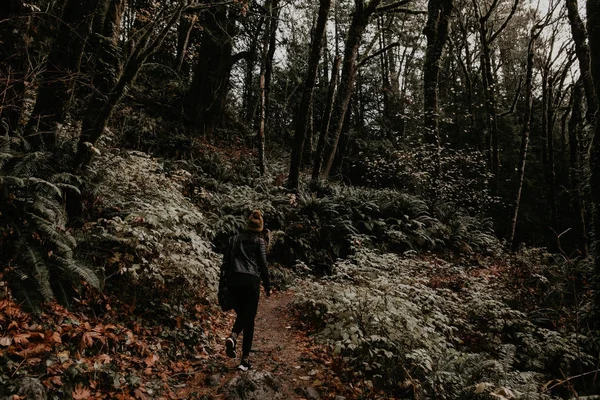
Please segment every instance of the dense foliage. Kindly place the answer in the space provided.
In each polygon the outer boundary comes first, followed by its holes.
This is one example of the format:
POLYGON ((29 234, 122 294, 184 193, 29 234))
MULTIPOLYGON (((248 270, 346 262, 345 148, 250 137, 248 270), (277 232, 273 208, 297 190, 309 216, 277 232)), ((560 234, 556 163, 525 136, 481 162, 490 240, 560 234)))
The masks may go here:
POLYGON ((598 355, 600 195, 594 177, 599 176, 598 69, 596 1, 567 0, 464 0, 242 1, 10 0, 0 2, 0 343, 0 382, 5 389, 14 376, 39 375, 54 397, 87 398, 90 386, 101 396, 137 396, 171 390, 169 374, 181 374, 195 354, 213 351, 214 294, 222 252, 229 236, 243 228, 250 210, 262 209, 275 285, 299 292, 294 308, 301 324, 332 352, 337 376, 359 388, 356 397, 545 399, 598 393, 598 355), (160 379, 143 379, 133 370, 136 363, 162 374, 160 379), (181 364, 166 361, 186 354, 181 364), (65 383, 55 379, 72 370, 65 383))

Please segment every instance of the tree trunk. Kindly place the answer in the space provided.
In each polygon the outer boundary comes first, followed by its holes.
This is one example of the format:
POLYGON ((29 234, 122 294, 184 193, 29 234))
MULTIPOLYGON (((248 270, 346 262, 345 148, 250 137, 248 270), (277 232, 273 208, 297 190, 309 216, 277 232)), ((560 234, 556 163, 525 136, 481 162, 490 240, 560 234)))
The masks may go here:
POLYGON ((436 154, 435 159, 435 175, 438 176, 440 171, 440 156, 441 148, 439 130, 438 82, 440 67, 439 63, 442 55, 443 48, 447 39, 449 18, 453 8, 452 0, 429 0, 428 5, 428 19, 424 31, 424 33, 427 38, 427 45, 424 58, 423 73, 424 129, 424 136, 425 142, 434 146, 436 154))
MULTIPOLYGON (((351 128, 350 130, 353 103, 357 103, 356 98, 357 96, 352 96, 345 116, 339 143, 334 160, 331 168, 330 175, 334 173, 341 173, 344 159, 348 148, 350 147, 351 137, 351 128)), ((362 131, 363 126, 361 126, 360 118, 356 118, 355 129, 358 132, 362 131)), ((355 107, 355 111, 359 108, 355 107)))
MULTIPOLYGON (((256 98, 255 91, 254 73, 257 57, 250 57, 245 60, 244 89, 242 102, 243 118, 247 123, 253 123, 255 117, 257 105, 259 103, 256 98)), ((252 33, 253 37, 248 50, 250 54, 256 54, 258 46, 259 39, 261 35, 262 28, 265 22, 264 15, 259 21, 256 28, 252 33)))
POLYGON ((108 99, 111 91, 115 86, 118 78, 121 73, 121 62, 118 52, 116 51, 121 24, 122 16, 125 6, 125 0, 100 0, 93 26, 94 30, 91 40, 95 61, 95 74, 92 80, 93 91, 83 120, 82 125, 76 160, 76 165, 80 165, 84 160, 84 156, 87 152, 86 142, 91 142, 97 119, 99 115, 98 111, 102 110, 108 99))
POLYGON ((0 48, 0 82, 0 121, 5 120, 11 132, 18 128, 22 112, 25 89, 25 81, 27 74, 26 52, 27 30, 29 20, 22 17, 25 11, 22 0, 0 1, 0 14, 4 20, 0 25, 0 43, 4 43, 0 48))
POLYGON ((331 0, 320 0, 320 5, 318 15, 317 24, 314 35, 312 39, 308 64, 308 68, 304 82, 304 87, 298 110, 296 117, 295 132, 291 158, 290 170, 288 178, 288 186, 293 189, 298 189, 302 155, 305 140, 307 121, 309 114, 309 110, 312 104, 314 87, 318 70, 318 66, 323 40, 323 38, 331 4, 331 0))
POLYGON ((323 112, 321 127, 317 147, 315 154, 313 168, 311 176, 311 187, 317 184, 319 179, 326 139, 331 119, 331 114, 336 91, 341 60, 339 56, 336 56, 333 64, 326 101, 324 113, 323 112))
MULTIPOLYGON (((600 309, 600 203, 600 123, 598 123, 598 109, 596 109, 595 128, 594 133, 589 152, 590 178, 589 182, 591 189, 591 197, 593 208, 593 224, 595 232, 595 260, 596 294, 596 314, 600 309)), ((593 78, 596 95, 600 94, 600 3, 596 0, 587 0, 587 29, 589 33, 590 48, 590 52, 593 56, 591 60, 591 71, 593 78)))
POLYGON ((509 236, 509 242, 515 251, 518 243, 515 236, 521 197, 523 186, 529 141, 532 112, 532 88, 533 74, 534 52, 534 46, 537 36, 532 31, 532 37, 529 42, 526 72, 525 91, 525 100, 523 116, 523 125, 521 133, 521 141, 518 166, 517 171, 517 188, 515 197, 512 221, 509 236))
POLYGON ((567 11, 573 39, 575 43, 576 54, 579 62, 579 67, 587 102, 587 107, 586 118, 589 123, 593 123, 594 116, 598 106, 598 94, 594 88, 594 79, 590 67, 590 48, 586 42, 587 38, 586 28, 579 15, 577 0, 566 0, 567 11))
POLYGON ((183 5, 179 5, 167 21, 160 21, 159 17, 154 19, 147 28, 130 56, 124 66, 123 71, 114 85, 106 94, 106 97, 101 107, 96 113, 96 117, 87 129, 83 130, 79 140, 78 149, 75 159, 75 165, 79 167, 87 165, 91 160, 93 156, 93 148, 97 141, 103 133, 116 106, 126 91, 129 85, 133 82, 139 71, 146 61, 148 57, 158 50, 171 28, 178 20, 184 7, 183 5), (157 29, 159 22, 163 22, 161 30, 152 37, 155 29, 157 29))
POLYGON ((188 50, 190 38, 194 26, 198 19, 197 15, 192 15, 181 19, 178 28, 177 46, 176 65, 176 71, 182 74, 182 76, 189 76, 189 63, 186 63, 187 50, 188 50))
POLYGON ((547 183, 547 197, 550 209, 550 214, 548 224, 549 230, 548 234, 549 242, 549 250, 552 252, 558 251, 559 247, 558 239, 558 215, 556 197, 557 198, 554 147, 554 84, 555 83, 553 77, 549 77, 547 87, 547 106, 546 111, 547 115, 546 119, 547 121, 546 125, 545 138, 547 148, 546 167, 545 167, 547 183))
POLYGON ((279 0, 271 0, 269 31, 269 45, 265 63, 265 89, 266 97, 265 101, 266 123, 269 123, 270 111, 270 99, 271 83, 273 72, 273 61, 276 48, 276 41, 279 18, 279 0))
POLYGON ((494 71, 492 67, 492 58, 491 45, 501 32, 506 28, 516 11, 520 0, 515 0, 509 14, 504 20, 497 30, 493 31, 494 24, 487 24, 494 11, 498 6, 499 2, 495 0, 491 3, 490 7, 485 13, 481 13, 479 1, 473 0, 473 4, 479 23, 479 34, 481 49, 481 73, 484 103, 486 114, 485 125, 489 136, 488 159, 490 170, 492 174, 491 185, 491 193, 494 195, 498 193, 500 180, 499 172, 500 168, 499 143, 495 93, 496 81, 494 71))
POLYGON ((187 98, 187 115, 189 120, 194 123, 202 136, 211 137, 223 113, 226 103, 226 99, 229 89, 229 84, 231 69, 234 63, 233 50, 233 39, 235 35, 236 19, 226 5, 217 5, 204 15, 204 29, 198 55, 198 61, 187 98))
POLYGON ((358 51, 363 34, 366 27, 372 14, 381 2, 381 0, 371 0, 368 5, 365 5, 364 0, 356 0, 356 6, 348 32, 346 43, 344 50, 344 59, 342 65, 342 75, 337 95, 334 102, 332 113, 332 124, 330 131, 331 141, 325 152, 328 158, 323 171, 323 176, 328 177, 334 161, 339 140, 342 131, 344 120, 352 94, 356 77, 358 51))
POLYGON ((71 96, 71 92, 79 69, 85 44, 90 32, 93 13, 97 4, 98 0, 67 0, 63 10, 59 30, 47 60, 38 91, 36 102, 28 123, 26 131, 28 135, 32 135, 31 141, 34 148, 41 148, 45 145, 55 147, 57 140, 57 124, 64 121, 71 96))
POLYGON ((582 183, 580 177, 582 173, 579 154, 579 138, 581 133, 582 117, 582 99, 583 93, 581 81, 573 86, 572 96, 573 100, 572 105, 571 117, 568 122, 570 165, 569 171, 571 191, 572 192, 571 201, 572 210, 575 221, 575 231, 577 247, 584 258, 588 255, 588 240, 585 223, 585 217, 581 191, 581 187, 582 183))

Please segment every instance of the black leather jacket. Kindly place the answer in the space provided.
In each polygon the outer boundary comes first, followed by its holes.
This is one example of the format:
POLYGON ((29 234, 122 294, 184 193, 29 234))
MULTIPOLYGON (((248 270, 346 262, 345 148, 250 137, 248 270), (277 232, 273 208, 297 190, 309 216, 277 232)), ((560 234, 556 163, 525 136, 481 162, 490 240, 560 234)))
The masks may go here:
POLYGON ((230 238, 228 248, 224 255, 224 259, 221 274, 229 277, 231 281, 239 282, 244 276, 251 275, 247 278, 255 277, 262 280, 266 290, 270 290, 270 282, 266 257, 266 245, 264 239, 257 233, 249 231, 245 231, 230 238))

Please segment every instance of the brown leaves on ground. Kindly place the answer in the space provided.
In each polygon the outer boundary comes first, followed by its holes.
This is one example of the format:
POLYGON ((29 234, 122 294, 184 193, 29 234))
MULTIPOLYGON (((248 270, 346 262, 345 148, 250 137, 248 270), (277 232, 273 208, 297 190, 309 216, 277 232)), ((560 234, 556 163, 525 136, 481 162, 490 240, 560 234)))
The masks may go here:
MULTIPOLYGON (((70 311, 55 303, 48 305, 42 314, 35 316, 24 311, 10 297, 0 300, 0 369, 5 377, 16 378, 26 375, 35 376, 44 376, 42 383, 51 393, 61 397, 71 396, 75 399, 154 399, 158 398, 171 399, 184 398, 175 394, 178 388, 194 376, 188 373, 198 368, 198 362, 209 362, 209 355, 199 342, 197 351, 190 351, 179 341, 174 341, 171 336, 181 337, 185 334, 177 330, 177 326, 194 324, 209 327, 217 327, 225 322, 220 320, 221 314, 205 305, 197 305, 192 310, 193 321, 178 321, 167 336, 164 327, 149 318, 144 320, 132 315, 128 306, 106 307, 107 303, 118 304, 118 299, 104 297, 106 313, 101 316, 94 316, 93 309, 85 300, 81 301, 77 312, 70 311), (122 310, 119 314, 114 308, 122 310)), ((212 337, 211 331, 204 329, 207 338, 212 337)))

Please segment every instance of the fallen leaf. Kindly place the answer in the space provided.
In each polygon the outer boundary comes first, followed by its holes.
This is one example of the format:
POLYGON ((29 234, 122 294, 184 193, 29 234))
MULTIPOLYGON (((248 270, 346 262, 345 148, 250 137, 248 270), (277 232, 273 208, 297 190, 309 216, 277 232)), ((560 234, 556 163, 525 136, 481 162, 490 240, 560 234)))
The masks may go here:
POLYGON ((49 378, 48 377, 47 381, 52 383, 53 384, 57 386, 62 386, 63 384, 61 379, 60 376, 53 376, 49 378))
POLYGON ((59 359, 60 362, 62 363, 69 359, 70 357, 70 352, 67 350, 60 352, 57 355, 59 359))
POLYGON ((48 347, 44 344, 38 344, 38 345, 31 347, 29 347, 19 352, 17 352, 13 353, 25 359, 31 358, 39 355, 44 354, 50 351, 50 348, 48 347))
POLYGON ((72 396, 74 400, 79 400, 88 399, 91 395, 91 391, 83 386, 84 385, 79 384, 74 388, 76 389, 72 392, 72 396))
POLYGON ((12 338, 6 336, 1 338, 0 339, 0 346, 7 347, 11 345, 12 343, 12 338))
POLYGON ((145 364, 149 367, 152 367, 155 363, 155 362, 159 360, 159 358, 157 355, 153 354, 144 359, 145 364))
POLYGON ((98 356, 97 360, 102 364, 106 364, 111 362, 112 361, 111 357, 107 354, 102 354, 98 356))
POLYGON ((51 337, 54 342, 60 344, 62 343, 61 335, 57 332, 54 332, 51 337))

